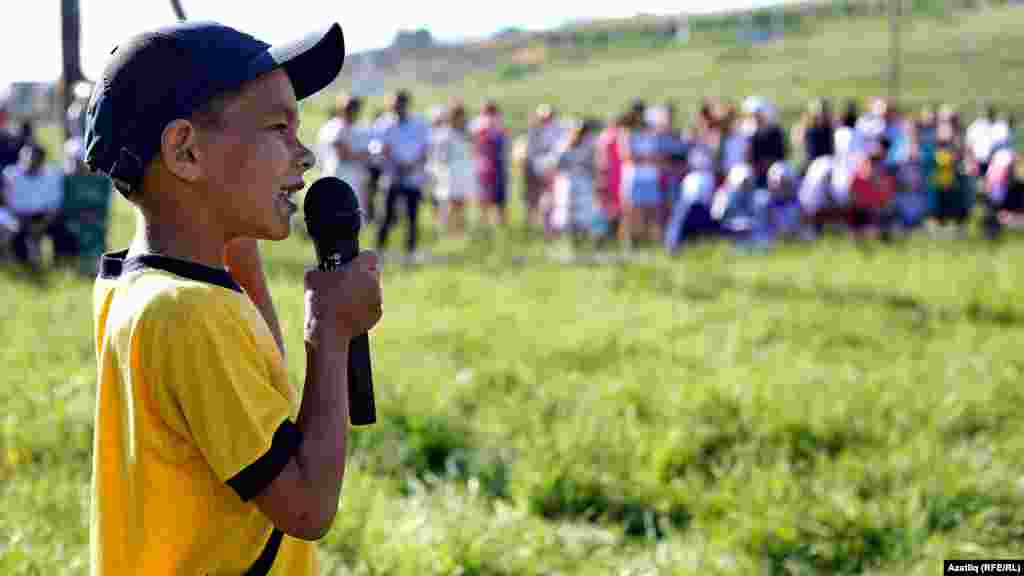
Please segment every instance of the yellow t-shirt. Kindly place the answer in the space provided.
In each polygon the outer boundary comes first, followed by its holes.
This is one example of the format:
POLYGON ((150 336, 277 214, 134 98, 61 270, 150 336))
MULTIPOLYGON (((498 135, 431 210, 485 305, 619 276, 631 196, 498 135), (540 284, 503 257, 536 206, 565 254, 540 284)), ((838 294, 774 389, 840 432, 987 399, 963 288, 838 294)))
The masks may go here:
POLYGON ((91 573, 96 576, 131 574, 160 575, 310 575, 316 572, 314 544, 282 535, 251 501, 279 475, 302 441, 295 423, 301 401, 290 382, 279 349, 259 311, 225 270, 155 255, 125 259, 126 252, 104 255, 94 291, 94 312, 98 373, 91 506, 91 573))

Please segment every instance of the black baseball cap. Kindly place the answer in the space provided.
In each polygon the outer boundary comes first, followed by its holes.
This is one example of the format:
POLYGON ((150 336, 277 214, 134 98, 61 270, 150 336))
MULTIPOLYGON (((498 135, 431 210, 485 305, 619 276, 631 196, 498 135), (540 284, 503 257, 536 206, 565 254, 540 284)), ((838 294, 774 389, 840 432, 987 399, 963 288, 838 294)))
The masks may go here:
POLYGON ((145 167, 158 152, 163 129, 174 120, 188 117, 218 96, 273 70, 283 67, 292 83, 297 99, 301 100, 328 86, 341 70, 346 55, 341 25, 334 23, 291 43, 273 46, 248 34, 215 22, 181 22, 176 24, 140 33, 114 48, 89 103, 86 123, 84 160, 89 169, 110 176, 119 190, 125 194, 139 187, 145 167))

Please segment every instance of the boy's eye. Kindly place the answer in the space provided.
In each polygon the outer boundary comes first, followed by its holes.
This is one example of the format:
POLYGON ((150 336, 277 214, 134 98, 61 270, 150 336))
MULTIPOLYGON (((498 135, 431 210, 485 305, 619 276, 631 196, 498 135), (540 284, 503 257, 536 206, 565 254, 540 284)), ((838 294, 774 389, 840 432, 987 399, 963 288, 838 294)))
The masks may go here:
POLYGON ((289 129, 289 125, 285 123, 279 123, 271 126, 271 129, 276 131, 280 131, 287 132, 289 129))

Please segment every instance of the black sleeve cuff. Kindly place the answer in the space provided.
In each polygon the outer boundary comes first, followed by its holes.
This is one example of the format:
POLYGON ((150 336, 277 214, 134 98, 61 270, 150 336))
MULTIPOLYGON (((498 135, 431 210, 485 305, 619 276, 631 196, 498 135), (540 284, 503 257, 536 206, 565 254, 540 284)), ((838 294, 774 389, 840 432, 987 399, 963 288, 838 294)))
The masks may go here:
POLYGON ((243 501, 249 501, 265 489, 280 474, 299 447, 302 441, 302 435, 293 422, 285 419, 274 434, 270 448, 257 460, 226 481, 227 485, 235 491, 243 501))

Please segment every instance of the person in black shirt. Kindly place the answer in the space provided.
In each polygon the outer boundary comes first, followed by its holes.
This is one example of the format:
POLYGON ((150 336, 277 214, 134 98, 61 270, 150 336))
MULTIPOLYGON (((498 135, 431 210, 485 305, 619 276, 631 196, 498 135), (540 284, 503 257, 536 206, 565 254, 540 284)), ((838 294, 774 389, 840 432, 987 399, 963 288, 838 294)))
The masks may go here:
POLYGON ((754 119, 756 128, 751 140, 751 160, 753 165, 756 188, 767 188, 767 175, 770 168, 775 162, 784 161, 788 155, 788 149, 785 134, 776 122, 769 117, 769 111, 766 104, 758 100, 747 107, 754 119))
POLYGON ((831 106, 829 100, 817 100, 811 103, 809 121, 803 135, 803 142, 806 159, 802 172, 806 174, 806 170, 814 160, 822 156, 831 156, 834 152, 834 127, 833 127, 831 106))

